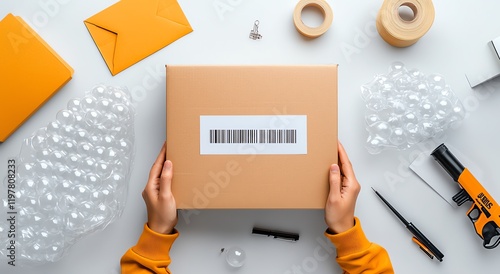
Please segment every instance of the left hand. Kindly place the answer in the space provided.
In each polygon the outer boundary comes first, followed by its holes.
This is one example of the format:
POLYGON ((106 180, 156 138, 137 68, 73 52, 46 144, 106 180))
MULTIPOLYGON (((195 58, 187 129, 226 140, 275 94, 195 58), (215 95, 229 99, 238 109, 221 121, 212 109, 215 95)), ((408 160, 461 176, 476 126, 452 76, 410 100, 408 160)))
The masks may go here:
POLYGON ((167 234, 171 234, 177 222, 176 202, 172 193, 171 188, 173 173, 173 166, 172 162, 166 159, 166 145, 164 144, 156 160, 151 169, 148 181, 142 195, 147 207, 148 219, 148 225, 150 229, 158 233, 167 234))

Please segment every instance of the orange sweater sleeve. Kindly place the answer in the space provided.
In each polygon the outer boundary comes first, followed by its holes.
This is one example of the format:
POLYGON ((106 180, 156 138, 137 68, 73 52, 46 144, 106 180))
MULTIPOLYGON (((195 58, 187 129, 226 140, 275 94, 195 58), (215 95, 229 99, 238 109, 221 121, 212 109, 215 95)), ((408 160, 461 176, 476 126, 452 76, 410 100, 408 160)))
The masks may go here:
POLYGON ((337 256, 336 260, 345 273, 365 273, 367 274, 394 273, 394 271, 387 251, 382 247, 369 241, 366 237, 362 229, 359 219, 355 217, 355 223, 354 227, 344 232, 337 234, 331 234, 327 231, 324 235, 337 247, 337 256))
POLYGON ((143 232, 136 245, 129 249, 122 257, 120 262, 121 266, 121 273, 124 274, 131 273, 135 274, 146 273, 171 273, 168 268, 171 261, 169 254, 170 249, 173 243, 179 234, 175 228, 173 234, 161 234, 153 231, 145 224, 144 227, 143 232))

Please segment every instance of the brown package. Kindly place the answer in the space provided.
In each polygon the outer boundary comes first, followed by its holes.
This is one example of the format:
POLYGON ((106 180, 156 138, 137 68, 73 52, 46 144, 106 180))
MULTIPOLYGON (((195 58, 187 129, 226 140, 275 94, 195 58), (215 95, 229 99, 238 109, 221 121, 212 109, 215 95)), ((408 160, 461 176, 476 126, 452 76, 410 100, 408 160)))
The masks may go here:
POLYGON ((329 188, 328 180, 329 166, 337 161, 337 65, 301 66, 176 66, 166 65, 167 111, 167 158, 173 162, 174 176, 172 188, 178 208, 185 209, 225 208, 238 209, 317 209, 324 208, 329 188), (267 123, 264 127, 254 126, 256 120, 267 123), (299 127, 294 128, 297 119, 299 127))

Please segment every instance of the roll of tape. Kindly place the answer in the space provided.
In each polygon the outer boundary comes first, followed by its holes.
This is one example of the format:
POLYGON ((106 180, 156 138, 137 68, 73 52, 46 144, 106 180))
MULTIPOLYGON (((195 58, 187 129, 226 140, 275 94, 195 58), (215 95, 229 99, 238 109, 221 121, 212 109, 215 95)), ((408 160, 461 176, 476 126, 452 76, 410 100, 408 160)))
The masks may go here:
POLYGON ((377 16, 376 25, 380 36, 389 44, 396 47, 406 47, 414 44, 429 30, 433 23, 435 15, 435 12, 432 0, 385 0, 377 16), (410 8, 413 12, 414 18, 408 21, 400 17, 399 8, 403 6, 410 8))
POLYGON ((296 6, 293 14, 293 18, 296 29, 303 35, 307 37, 314 38, 319 37, 327 31, 331 24, 333 20, 333 14, 332 10, 328 4, 325 0, 301 0, 296 6), (316 7, 323 13, 324 20, 320 26, 315 28, 312 28, 304 24, 301 17, 302 11, 304 8, 309 6, 316 7))

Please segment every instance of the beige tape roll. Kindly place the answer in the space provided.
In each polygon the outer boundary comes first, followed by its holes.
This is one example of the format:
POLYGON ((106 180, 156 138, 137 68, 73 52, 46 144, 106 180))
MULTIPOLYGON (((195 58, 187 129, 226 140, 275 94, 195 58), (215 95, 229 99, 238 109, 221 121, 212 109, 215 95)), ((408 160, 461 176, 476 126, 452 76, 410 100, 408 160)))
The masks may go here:
POLYGON ((325 0, 301 0, 296 6, 293 15, 293 19, 295 26, 299 33, 307 37, 314 38, 319 37, 327 31, 331 24, 333 20, 333 14, 332 10, 329 5, 325 0), (303 9, 309 6, 316 7, 323 13, 324 19, 323 23, 318 27, 312 28, 304 24, 302 20, 301 15, 303 9))
POLYGON ((376 25, 380 36, 389 44, 396 47, 406 47, 414 44, 429 30, 433 23, 435 15, 435 12, 432 0, 385 0, 377 16, 376 25), (399 13, 399 8, 403 6, 407 6, 413 11, 414 17, 411 21, 407 21, 402 18, 399 13))

